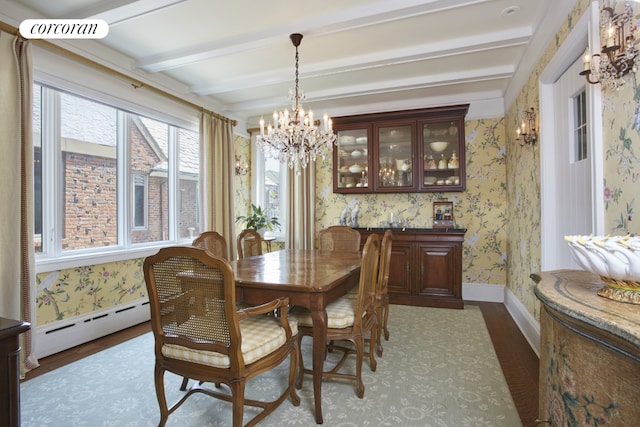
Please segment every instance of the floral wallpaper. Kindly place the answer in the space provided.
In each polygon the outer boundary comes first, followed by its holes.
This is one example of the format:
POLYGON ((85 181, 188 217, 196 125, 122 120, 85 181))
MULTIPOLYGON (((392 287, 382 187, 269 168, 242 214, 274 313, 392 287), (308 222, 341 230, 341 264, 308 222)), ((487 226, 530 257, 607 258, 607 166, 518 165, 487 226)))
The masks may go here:
MULTIPOLYGON (((360 205, 360 226, 377 226, 392 211, 407 219, 411 227, 429 227, 432 219, 432 202, 440 196, 455 202, 454 215, 458 226, 467 229, 463 251, 463 279, 465 283, 506 285, 533 316, 539 320, 539 305, 533 293, 533 282, 528 276, 540 269, 541 250, 540 187, 540 158, 537 149, 522 147, 505 135, 513 135, 517 126, 517 112, 532 105, 538 105, 538 78, 578 20, 588 8, 591 0, 576 0, 575 5, 504 118, 466 121, 467 191, 460 193, 423 193, 356 195, 333 194, 331 161, 317 167, 316 229, 338 223, 339 214, 345 206, 360 205)), ((639 223, 634 214, 640 199, 639 171, 640 147, 640 90, 635 72, 620 91, 602 90, 603 107, 604 177, 605 228, 613 234, 640 233, 639 223)), ((37 321, 39 325, 114 305, 145 296, 145 288, 139 259, 38 274, 37 279, 37 321)), ((235 209, 237 216, 245 213, 250 201, 251 174, 235 178, 235 209)), ((250 166, 250 140, 242 136, 235 136, 235 150, 250 166)))
MULTIPOLYGON (((633 221, 634 209, 639 202, 640 186, 638 182, 640 151, 640 92, 636 74, 626 78, 627 84, 620 90, 616 91, 603 87, 602 96, 603 120, 604 194, 598 196, 604 198, 605 210, 605 230, 612 234, 640 233, 640 225, 633 221)), ((540 318, 539 305, 533 293, 534 284, 528 276, 541 269, 540 163, 539 150, 521 146, 512 140, 507 143, 506 160, 507 164, 508 224, 508 264, 509 278, 507 285, 520 301, 536 319, 540 318)), ((528 79, 516 101, 507 113, 505 119, 506 135, 514 135, 518 124, 518 112, 533 105, 539 106, 539 77, 575 25, 592 3, 588 0, 577 0, 572 10, 528 79)))
POLYGON ((380 194, 334 194, 332 190, 332 162, 318 164, 316 180, 317 191, 316 208, 316 230, 338 224, 340 214, 347 205, 351 210, 357 203, 360 208, 359 227, 379 227, 380 221, 389 219, 390 211, 402 219, 408 220, 409 226, 416 228, 431 228, 433 214, 432 203, 440 197, 454 201, 454 217, 458 227, 467 229, 463 251, 463 282, 506 285, 507 252, 506 237, 507 212, 504 121, 500 119, 470 120, 465 122, 467 173, 467 188, 465 192, 380 194))
POLYGON ((147 296, 142 268, 143 258, 96 265, 90 265, 74 268, 38 274, 36 278, 37 291, 36 296, 37 325, 42 325, 53 322, 130 302, 147 296))

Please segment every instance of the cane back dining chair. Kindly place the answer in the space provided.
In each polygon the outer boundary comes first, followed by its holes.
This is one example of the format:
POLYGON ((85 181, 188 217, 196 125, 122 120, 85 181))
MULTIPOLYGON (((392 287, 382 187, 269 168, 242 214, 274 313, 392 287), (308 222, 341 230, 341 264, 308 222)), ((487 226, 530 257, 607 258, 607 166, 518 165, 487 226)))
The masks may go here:
POLYGON ((161 249, 158 253, 145 259, 143 269, 150 302, 151 324, 155 342, 155 361, 154 380, 160 411, 160 426, 164 426, 169 416, 193 393, 200 392, 232 403, 232 426, 237 427, 242 425, 245 404, 263 409, 245 425, 253 425, 266 417, 288 397, 296 407, 300 401, 295 389, 295 379, 299 358, 296 322, 288 318, 286 309, 279 318, 265 314, 288 305, 288 298, 281 298, 259 306, 236 310, 234 273, 228 262, 200 248, 181 246, 161 249), (280 396, 272 401, 259 401, 245 398, 245 385, 247 380, 276 367, 288 359, 290 359, 288 384, 280 396), (166 371, 198 381, 176 403, 168 408, 164 386, 164 375, 166 371), (205 387, 202 383, 214 383, 220 390, 205 387), (229 387, 227 393, 222 385, 229 387))
POLYGON ((240 232, 237 238, 237 244, 238 258, 241 259, 252 256, 262 255, 262 238, 256 230, 252 229, 245 229, 240 232))
POLYGON ((197 236, 192 243, 193 246, 202 248, 206 249, 213 254, 222 258, 229 261, 228 251, 226 239, 222 235, 215 231, 206 231, 197 236))
MULTIPOLYGON (((349 341, 354 344, 355 350, 345 348, 342 356, 331 369, 323 372, 323 378, 332 378, 349 379, 356 382, 356 395, 361 399, 364 395, 364 386, 361 373, 365 352, 364 345, 366 336, 371 335, 371 348, 375 347, 377 321, 375 302, 375 289, 378 273, 380 242, 379 235, 371 234, 364 245, 360 273, 360 280, 358 298, 341 297, 327 305, 326 309, 327 317, 327 342, 336 341, 349 341), (351 353, 356 354, 356 374, 351 374, 340 370, 351 353)), ((295 307, 290 313, 291 317, 297 320, 299 332, 299 346, 301 346, 303 336, 313 336, 311 313, 307 309, 300 307, 295 307)), ((296 386, 301 389, 304 374, 311 374, 312 370, 304 368, 304 363, 300 352, 300 368, 296 386)), ((369 359, 371 370, 376 371, 376 362, 373 351, 369 351, 369 359)))
POLYGON ((358 231, 348 226, 330 226, 323 229, 318 232, 318 249, 322 250, 343 251, 360 251, 361 236, 358 231))
MULTIPOLYGON (((389 333, 387 325, 389 312, 389 304, 388 285, 392 246, 392 230, 386 230, 383 236, 381 245, 379 267, 376 288, 376 306, 378 322, 376 343, 377 342, 376 352, 379 357, 382 356, 383 350, 381 339, 382 332, 384 332, 385 341, 389 341, 389 333)), ((372 351, 372 346, 369 350, 372 351)))

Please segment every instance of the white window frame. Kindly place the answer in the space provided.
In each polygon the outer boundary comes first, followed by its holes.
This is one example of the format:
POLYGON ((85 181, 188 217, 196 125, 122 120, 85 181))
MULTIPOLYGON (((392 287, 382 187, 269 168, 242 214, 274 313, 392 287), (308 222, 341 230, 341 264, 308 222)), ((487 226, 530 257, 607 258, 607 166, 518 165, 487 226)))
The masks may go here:
POLYGON ((139 230, 146 230, 148 226, 148 175, 134 172, 132 175, 132 201, 131 205, 132 211, 132 229, 139 230), (141 185, 143 193, 142 198, 142 225, 136 225, 137 200, 136 187, 138 186, 136 182, 138 180, 142 180, 141 185))
MULTIPOLYGON (((265 183, 265 156, 263 150, 256 144, 256 135, 252 133, 251 140, 252 173, 251 196, 251 202, 259 206, 263 207, 267 206, 265 183)), ((265 236, 275 237, 275 241, 281 242, 285 241, 288 210, 287 194, 288 192, 288 168, 286 164, 280 163, 280 211, 281 215, 278 219, 280 226, 280 231, 276 232, 266 232, 265 236)))
MULTIPOLYGON (((132 245, 126 230, 131 230, 128 209, 130 205, 131 177, 127 144, 118 144, 118 156, 125 166, 119 168, 119 181, 118 202, 121 207, 118 211, 118 246, 62 252, 60 244, 62 232, 60 209, 51 207, 59 202, 62 186, 61 173, 55 170, 45 171, 45 165, 56 165, 55 157, 59 151, 60 141, 54 141, 53 147, 47 150, 42 146, 43 178, 43 219, 42 253, 36 253, 36 273, 144 257, 155 254, 159 248, 169 245, 190 243, 187 238, 179 238, 177 204, 178 175, 177 170, 170 172, 169 179, 171 222, 169 226, 169 239, 158 242, 132 245)), ((33 47, 34 83, 107 104, 120 110, 152 118, 194 132, 199 132, 199 112, 196 107, 191 107, 151 91, 132 91, 128 85, 123 85, 121 79, 77 63, 69 59, 37 46, 33 47)), ((51 132, 55 135, 61 135, 55 128, 59 120, 43 117, 42 132, 51 132)), ((174 169, 178 164, 178 154, 168 156, 175 162, 174 169)), ((174 144, 169 150, 176 150, 178 145, 174 144)), ((125 114, 118 114, 119 120, 125 114)))

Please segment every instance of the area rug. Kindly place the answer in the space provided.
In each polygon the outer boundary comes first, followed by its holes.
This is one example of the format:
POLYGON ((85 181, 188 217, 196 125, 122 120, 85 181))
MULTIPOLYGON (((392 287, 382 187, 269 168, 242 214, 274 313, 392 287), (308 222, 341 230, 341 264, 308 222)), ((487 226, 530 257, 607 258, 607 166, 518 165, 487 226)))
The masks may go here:
MULTIPOLYGON (((510 394, 479 308, 470 305, 461 310, 415 307, 392 305, 389 318, 390 341, 383 341, 384 353, 378 359, 377 371, 372 373, 367 362, 363 368, 364 399, 357 398, 353 383, 340 380, 324 380, 322 392, 324 426, 368 426, 513 427, 522 425, 510 394)), ((157 426, 160 417, 153 381, 154 354, 152 333, 148 333, 28 381, 21 383, 22 427, 99 426, 157 426)), ((197 393, 169 417, 167 426, 195 426, 202 427, 227 426, 231 424, 231 405, 197 393)), ((295 408, 288 399, 272 414, 258 425, 265 426, 314 426, 312 380, 307 376, 300 392, 301 404, 295 408)), ((254 379, 247 385, 247 396, 261 398, 275 396, 284 386, 288 365, 287 361, 277 369, 254 379)), ((165 380, 169 403, 179 400, 181 378, 167 372, 165 380)), ((305 365, 311 365, 311 340, 305 337, 303 344, 305 365)), ((252 409, 246 409, 245 422, 249 419, 252 409)), ((335 356, 330 353, 327 363, 335 356)))

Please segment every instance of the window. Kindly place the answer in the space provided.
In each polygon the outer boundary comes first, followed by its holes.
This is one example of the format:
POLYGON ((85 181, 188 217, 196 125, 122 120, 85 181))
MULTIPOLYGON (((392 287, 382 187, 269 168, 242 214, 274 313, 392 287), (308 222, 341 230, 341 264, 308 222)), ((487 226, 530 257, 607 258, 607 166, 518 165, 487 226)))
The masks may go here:
POLYGON ((134 173, 133 178, 133 222, 134 228, 143 228, 147 227, 147 176, 145 175, 134 173))
POLYGON ((575 147, 573 157, 574 155, 574 163, 588 158, 588 154, 587 149, 588 145, 587 136, 587 114, 586 93, 583 89, 578 95, 573 98, 574 122, 575 126, 574 131, 574 139, 575 147))
POLYGON ((279 160, 265 157, 261 149, 255 145, 255 137, 252 151, 254 153, 254 158, 252 162, 254 169, 252 172, 253 179, 252 186, 252 203, 262 207, 268 216, 277 218, 280 226, 265 234, 273 236, 278 240, 283 241, 285 237, 286 215, 286 199, 284 196, 286 193, 286 176, 288 168, 286 164, 282 164, 279 160))
POLYGON ((161 245, 189 237, 191 230, 199 232, 199 202, 198 198, 199 178, 199 136, 197 132, 179 127, 158 119, 142 116, 103 102, 42 85, 34 86, 34 121, 35 249, 40 258, 57 259, 81 254, 134 249, 138 246, 161 245))

